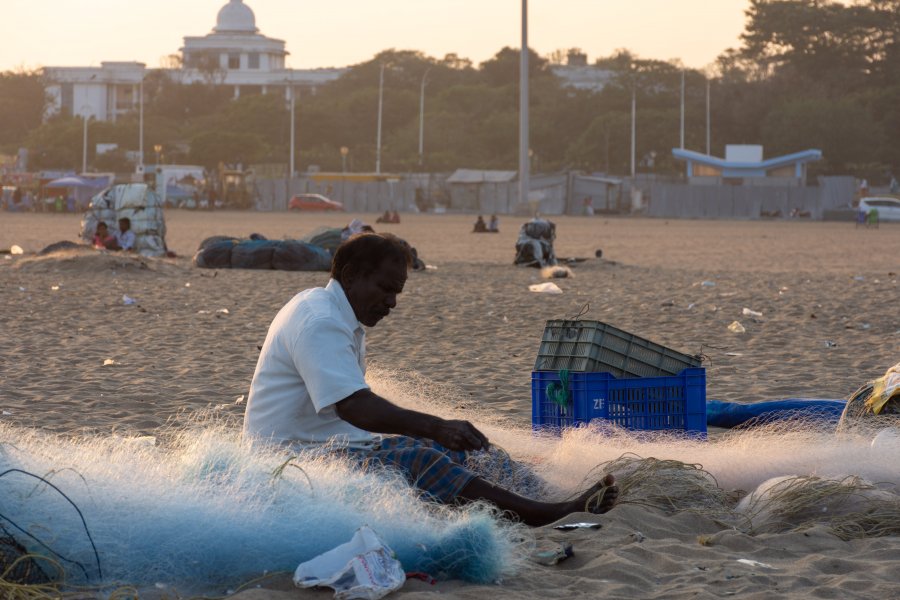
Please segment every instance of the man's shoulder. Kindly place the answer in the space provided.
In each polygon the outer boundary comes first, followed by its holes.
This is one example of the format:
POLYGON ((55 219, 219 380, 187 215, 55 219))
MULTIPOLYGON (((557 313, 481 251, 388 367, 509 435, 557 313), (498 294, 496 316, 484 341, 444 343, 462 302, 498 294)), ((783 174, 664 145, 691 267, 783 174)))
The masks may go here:
POLYGON ((290 315, 290 320, 297 325, 308 325, 320 321, 340 320, 340 310, 334 297, 327 289, 320 287, 305 290, 295 295, 285 306, 283 310, 290 315))

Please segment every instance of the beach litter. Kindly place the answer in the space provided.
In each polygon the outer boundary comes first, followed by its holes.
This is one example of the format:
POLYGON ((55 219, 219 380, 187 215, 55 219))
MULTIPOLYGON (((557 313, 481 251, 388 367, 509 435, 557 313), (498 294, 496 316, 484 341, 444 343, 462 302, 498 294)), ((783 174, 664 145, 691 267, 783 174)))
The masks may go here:
POLYGON ((223 314, 227 315, 230 314, 228 309, 226 308, 221 308, 216 311, 217 314, 223 314))
POLYGON ((123 294, 122 299, 124 305, 133 305, 137 304, 137 301, 133 298, 129 297, 127 294, 123 294))
POLYGON ((109 366, 119 364, 113 359, 109 359, 109 358, 104 360, 103 365, 104 366, 109 366))
POLYGON ((299 565, 295 571, 293 578, 295 585, 302 588, 325 586, 335 589, 336 600, 353 599, 377 600, 402 587, 406 579, 404 570, 392 551, 370 527, 364 525, 355 532, 351 540, 299 565))
POLYGON ((837 343, 833 341, 829 340, 828 340, 824 342, 826 348, 832 348, 837 347, 837 343))
POLYGON ((761 312, 755 311, 746 307, 742 308, 742 315, 756 319, 760 318, 764 315, 761 312))
POLYGON ((553 527, 554 529, 564 531, 568 531, 578 529, 598 529, 602 528, 602 523, 579 522, 577 523, 571 523, 559 525, 553 527))
POLYGON ((750 559, 745 559, 737 559, 738 563, 752 567, 759 568, 774 570, 777 570, 777 568, 769 564, 750 559))
POLYGON ((555 283, 551 282, 544 282, 546 283, 534 284, 529 285, 529 291, 539 293, 558 294, 562 294, 563 293, 562 289, 558 287, 555 283))
POLYGON ((532 559, 539 564, 547 566, 553 566, 561 562, 574 555, 573 545, 568 542, 564 542, 556 548, 551 550, 538 552, 533 555, 532 559))
POLYGON ((20 255, 24 254, 24 251, 20 246, 16 245, 12 245, 10 248, 10 254, 13 255, 20 255))
POLYGON ((747 332, 746 331, 745 327, 738 321, 734 321, 728 326, 727 330, 733 333, 740 334, 747 332))
POLYGON ((712 281, 706 280, 700 283, 701 288, 702 287, 715 287, 716 283, 712 281))

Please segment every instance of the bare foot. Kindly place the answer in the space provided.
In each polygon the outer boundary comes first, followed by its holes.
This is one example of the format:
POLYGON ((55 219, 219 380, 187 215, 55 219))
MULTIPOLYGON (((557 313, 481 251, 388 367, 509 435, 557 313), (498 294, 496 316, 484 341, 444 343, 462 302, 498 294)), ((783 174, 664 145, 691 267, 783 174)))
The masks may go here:
POLYGON ((594 514, 602 514, 607 512, 614 507, 618 500, 619 489, 612 474, 607 474, 603 479, 581 497, 579 500, 584 499, 583 510, 594 514))
POLYGON ((530 524, 543 525, 557 520, 575 512, 588 512, 594 514, 602 514, 607 512, 616 505, 620 489, 615 484, 615 477, 608 473, 602 480, 573 500, 550 505, 551 509, 543 513, 543 519, 533 520, 530 524))

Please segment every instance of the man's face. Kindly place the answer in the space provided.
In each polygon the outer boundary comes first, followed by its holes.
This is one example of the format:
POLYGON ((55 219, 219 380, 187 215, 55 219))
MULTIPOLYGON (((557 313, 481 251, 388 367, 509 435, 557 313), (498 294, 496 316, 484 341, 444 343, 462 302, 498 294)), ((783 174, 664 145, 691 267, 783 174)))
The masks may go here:
POLYGON ((344 290, 358 320, 366 326, 372 327, 389 314, 390 310, 396 306, 397 297, 402 291, 407 278, 407 268, 404 262, 392 260, 383 263, 375 270, 368 274, 360 275, 352 273, 343 277, 344 283, 344 290))
POLYGON ((130 229, 130 223, 127 221, 121 220, 117 223, 119 223, 119 227, 120 231, 124 232, 130 229))

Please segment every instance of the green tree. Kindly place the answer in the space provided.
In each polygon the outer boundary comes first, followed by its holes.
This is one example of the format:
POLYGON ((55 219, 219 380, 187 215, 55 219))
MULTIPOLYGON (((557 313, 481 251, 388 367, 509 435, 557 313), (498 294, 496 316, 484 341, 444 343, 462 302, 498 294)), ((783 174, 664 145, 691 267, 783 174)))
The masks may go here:
POLYGON ((22 70, 17 72, 8 71, 0 73, 0 151, 13 152, 24 144, 29 132, 40 126, 49 102, 41 76, 37 73, 22 70))
POLYGON ((190 142, 191 149, 189 157, 192 163, 204 166, 209 169, 217 168, 220 163, 231 164, 241 163, 245 166, 258 161, 265 156, 266 149, 265 144, 258 136, 248 133, 242 133, 227 131, 208 131, 195 135, 190 142))

